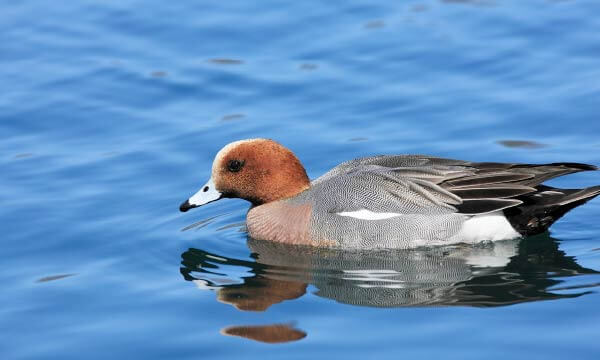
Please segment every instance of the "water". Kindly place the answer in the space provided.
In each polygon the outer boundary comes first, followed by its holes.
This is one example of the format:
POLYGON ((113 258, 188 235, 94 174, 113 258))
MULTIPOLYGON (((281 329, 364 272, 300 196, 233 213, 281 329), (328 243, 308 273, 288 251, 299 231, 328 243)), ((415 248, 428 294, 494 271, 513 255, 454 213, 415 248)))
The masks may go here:
MULTIPOLYGON (((1 222, 3 230, 0 311, 0 352, 4 359, 151 358, 244 357, 248 358, 330 356, 353 358, 441 357, 466 359, 495 358, 598 358, 600 259, 600 199, 576 209, 552 227, 550 234, 520 241, 409 251, 351 253, 334 251, 318 254, 306 249, 288 249, 249 240, 242 229, 248 203, 228 199, 182 215, 176 208, 207 179, 214 154, 229 141, 253 137, 272 137, 294 150, 314 178, 347 158, 384 153, 422 153, 473 160, 536 162, 575 161, 600 165, 600 124, 596 110, 600 94, 600 22, 598 1, 406 1, 401 3, 348 1, 344 5, 321 2, 230 2, 90 1, 52 3, 29 1, 0 5, 0 173, 1 222)), ((592 171, 551 181, 554 186, 579 187, 600 184, 600 176, 592 171)))

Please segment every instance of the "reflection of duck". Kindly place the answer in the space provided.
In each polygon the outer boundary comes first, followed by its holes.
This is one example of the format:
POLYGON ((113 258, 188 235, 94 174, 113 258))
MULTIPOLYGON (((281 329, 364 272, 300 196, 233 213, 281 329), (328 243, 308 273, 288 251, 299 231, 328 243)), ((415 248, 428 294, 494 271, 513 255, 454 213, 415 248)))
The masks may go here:
POLYGON ((295 341, 299 340, 305 337, 306 333, 301 330, 295 328, 290 324, 269 324, 271 325, 248 326, 249 325, 235 326, 230 326, 221 330, 221 334, 231 336, 237 336, 261 342, 274 344, 275 343, 281 343, 295 341))
POLYGON ((566 294, 553 293, 551 288, 564 281, 559 278, 584 274, 598 274, 594 270, 583 268, 558 248, 557 242, 546 235, 530 238, 526 241, 513 240, 484 244, 477 246, 459 246, 405 250, 349 251, 292 246, 265 241, 248 240, 256 261, 237 260, 195 249, 184 251, 181 272, 185 279, 193 281, 204 287, 218 291, 218 299, 241 310, 265 311, 272 304, 300 297, 305 293, 308 283, 317 288, 316 295, 352 305, 383 307, 447 305, 459 305, 483 307, 507 305, 523 302, 574 297, 588 293, 584 291, 566 294), (222 269, 224 265, 249 268, 252 276, 242 277, 239 283, 232 283, 222 269))

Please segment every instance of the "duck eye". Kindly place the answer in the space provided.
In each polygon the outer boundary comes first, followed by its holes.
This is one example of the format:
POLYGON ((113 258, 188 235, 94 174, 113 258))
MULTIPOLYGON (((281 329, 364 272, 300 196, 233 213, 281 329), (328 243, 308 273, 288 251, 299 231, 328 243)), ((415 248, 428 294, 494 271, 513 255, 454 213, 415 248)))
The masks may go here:
POLYGON ((237 160, 230 160, 228 163, 227 167, 230 172, 239 172, 244 164, 244 162, 237 160))

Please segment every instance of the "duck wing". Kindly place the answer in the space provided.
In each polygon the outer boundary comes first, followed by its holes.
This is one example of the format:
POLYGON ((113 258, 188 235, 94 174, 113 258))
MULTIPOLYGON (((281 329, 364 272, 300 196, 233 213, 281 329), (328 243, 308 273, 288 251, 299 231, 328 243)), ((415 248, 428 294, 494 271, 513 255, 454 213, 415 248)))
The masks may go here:
POLYGON ((361 158, 343 163, 312 182, 313 188, 318 191, 338 191, 361 194, 361 196, 339 196, 329 211, 338 212, 358 211, 364 209, 376 212, 389 212, 405 214, 420 213, 456 212, 471 215, 493 212, 517 206, 524 202, 518 197, 537 192, 537 186, 548 179, 585 170, 596 170, 594 166, 576 163, 529 164, 482 162, 473 162, 420 155, 395 155, 361 158))

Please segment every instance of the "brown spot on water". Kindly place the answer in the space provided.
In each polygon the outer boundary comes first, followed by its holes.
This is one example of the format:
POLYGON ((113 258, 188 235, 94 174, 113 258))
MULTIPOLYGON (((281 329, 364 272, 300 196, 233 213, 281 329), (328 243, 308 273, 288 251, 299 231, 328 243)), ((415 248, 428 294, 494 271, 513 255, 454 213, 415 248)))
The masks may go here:
POLYGON ((273 344, 278 343, 282 343, 300 340, 306 336, 305 332, 294 328, 288 324, 271 324, 273 325, 251 326, 233 326, 227 327, 221 330, 221 334, 229 336, 236 336, 260 342, 273 344))

